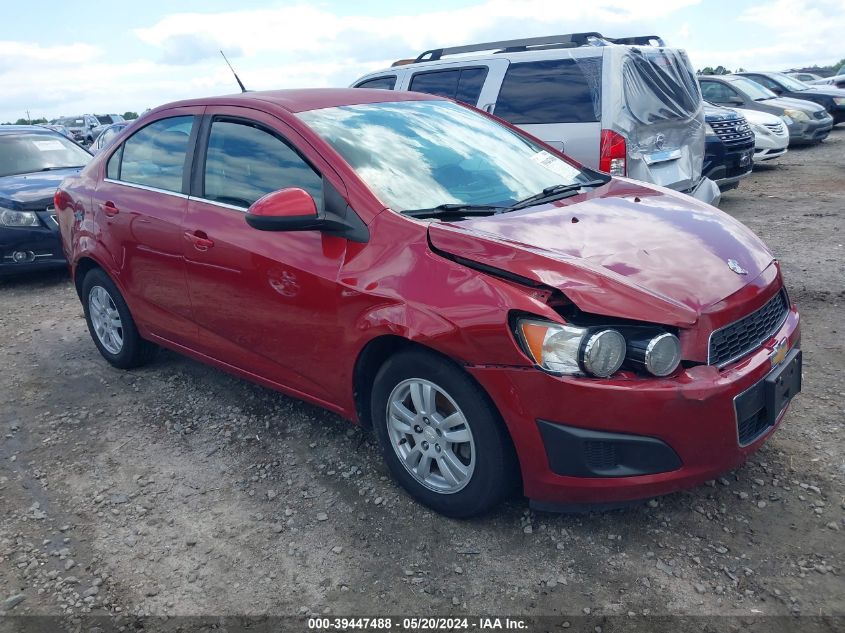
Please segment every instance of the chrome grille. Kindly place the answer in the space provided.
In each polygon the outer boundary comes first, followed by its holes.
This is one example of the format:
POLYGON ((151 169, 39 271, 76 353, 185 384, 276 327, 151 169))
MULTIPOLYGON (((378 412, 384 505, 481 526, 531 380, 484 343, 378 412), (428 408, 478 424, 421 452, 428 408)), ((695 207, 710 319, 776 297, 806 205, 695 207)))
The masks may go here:
POLYGON ((754 139, 753 132, 743 117, 738 119, 708 122, 713 130, 725 144, 732 145, 743 144, 754 139))
POLYGON ((778 123, 763 124, 768 129, 773 133, 777 135, 783 135, 785 132, 784 127, 782 123, 778 122, 778 123))
POLYGON ((782 289, 762 307, 743 318, 713 332, 710 337, 708 356, 708 364, 712 365, 723 366, 738 359, 756 349, 766 340, 774 334, 783 323, 788 313, 788 304, 785 293, 782 289))

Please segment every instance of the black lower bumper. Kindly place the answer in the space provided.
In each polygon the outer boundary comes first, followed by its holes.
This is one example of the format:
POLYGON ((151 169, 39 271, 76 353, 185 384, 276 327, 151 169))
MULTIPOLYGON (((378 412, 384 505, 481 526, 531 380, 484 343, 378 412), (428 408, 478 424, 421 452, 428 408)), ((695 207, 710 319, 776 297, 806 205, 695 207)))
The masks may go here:
POLYGON ((681 461, 676 452, 666 443, 658 439, 646 436, 591 430, 539 420, 538 424, 551 470, 558 475, 580 477, 622 477, 653 474, 672 471, 681 467, 681 461))

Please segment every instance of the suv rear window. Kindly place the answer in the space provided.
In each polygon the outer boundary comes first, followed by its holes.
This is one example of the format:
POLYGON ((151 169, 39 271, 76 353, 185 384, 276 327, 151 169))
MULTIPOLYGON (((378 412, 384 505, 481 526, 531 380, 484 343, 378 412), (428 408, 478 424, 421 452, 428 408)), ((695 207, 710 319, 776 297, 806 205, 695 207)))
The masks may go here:
POLYGON ((664 49, 633 48, 624 61, 622 69, 622 82, 627 108, 631 115, 640 123, 648 124, 663 120, 688 119, 692 117, 698 112, 702 102, 701 93, 685 52, 664 49))
POLYGON ((601 112, 601 56, 581 59, 564 59, 514 63, 509 66, 503 81, 495 108, 496 115, 514 124, 537 124, 591 122, 599 121, 601 112))
POLYGON ((410 90, 450 98, 471 105, 476 105, 488 72, 487 67, 477 67, 460 69, 433 71, 414 74, 409 87, 410 90))

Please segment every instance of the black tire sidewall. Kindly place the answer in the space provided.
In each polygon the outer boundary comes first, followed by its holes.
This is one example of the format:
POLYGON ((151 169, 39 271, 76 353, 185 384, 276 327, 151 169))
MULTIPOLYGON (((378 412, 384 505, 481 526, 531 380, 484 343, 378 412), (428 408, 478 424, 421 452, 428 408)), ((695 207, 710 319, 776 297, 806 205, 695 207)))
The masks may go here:
POLYGON ((82 300, 85 318, 91 336, 101 355, 113 366, 123 369, 128 369, 142 363, 145 357, 144 342, 140 337, 128 307, 121 293, 116 285, 107 274, 100 269, 93 269, 85 275, 82 286, 82 300), (123 346, 118 354, 114 354, 107 350, 102 344, 94 329, 90 314, 89 301, 91 290, 98 286, 104 288, 111 297, 120 316, 123 332, 123 346))
POLYGON ((465 518, 486 512, 500 502, 511 489, 514 479, 514 463, 513 450, 499 415, 488 396, 472 378, 450 360, 422 351, 415 350, 401 353, 385 362, 376 377, 372 393, 372 422, 387 464, 392 474, 414 498, 442 514, 456 518, 465 518), (437 385, 451 396, 466 417, 471 430, 475 447, 475 467, 470 481, 462 490, 450 494, 438 493, 425 487, 410 474, 401 462, 389 439, 386 408, 388 399, 395 386, 408 378, 422 378, 437 385))

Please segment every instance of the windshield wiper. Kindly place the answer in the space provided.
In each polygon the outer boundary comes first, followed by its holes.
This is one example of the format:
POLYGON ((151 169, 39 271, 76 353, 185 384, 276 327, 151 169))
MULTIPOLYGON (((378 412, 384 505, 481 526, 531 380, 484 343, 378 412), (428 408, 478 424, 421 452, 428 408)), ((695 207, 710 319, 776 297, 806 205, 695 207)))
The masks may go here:
POLYGON ((402 215, 418 218, 453 216, 459 217, 491 215, 497 213, 504 208, 500 205, 470 204, 466 203, 446 203, 430 208, 426 208, 407 210, 402 211, 402 215))
POLYGON ((599 186, 607 183, 603 180, 593 180, 582 183, 577 183, 564 185, 562 184, 546 187, 543 191, 523 199, 506 208, 505 211, 511 211, 520 209, 546 202, 550 202, 562 199, 576 194, 582 188, 599 186))

